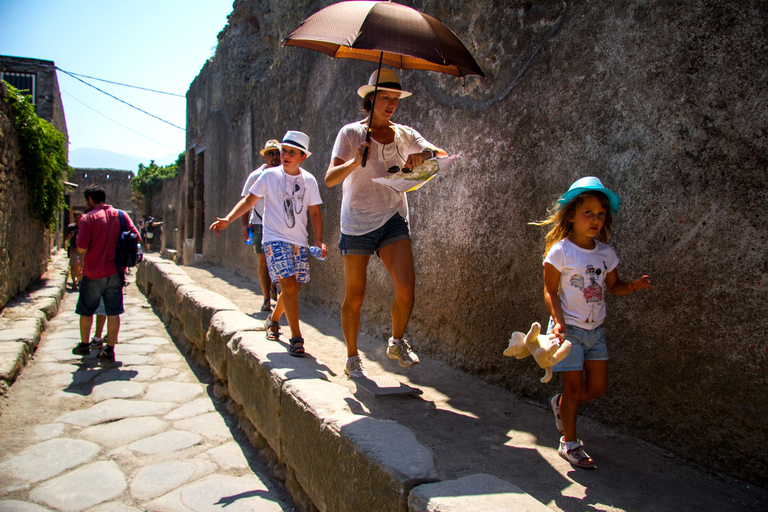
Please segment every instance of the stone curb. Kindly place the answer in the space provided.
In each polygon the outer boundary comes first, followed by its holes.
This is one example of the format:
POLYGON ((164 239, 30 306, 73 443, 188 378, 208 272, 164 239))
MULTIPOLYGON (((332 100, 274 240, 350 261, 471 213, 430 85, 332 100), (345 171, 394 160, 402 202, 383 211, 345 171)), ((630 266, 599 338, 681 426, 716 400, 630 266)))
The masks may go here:
POLYGON ((405 512, 424 512, 438 510, 486 511, 505 510, 548 510, 545 506, 513 485, 488 475, 472 475, 452 482, 440 482, 432 452, 419 442, 411 430, 396 422, 358 414, 352 411, 365 409, 347 389, 330 381, 327 368, 312 358, 294 358, 288 354, 284 345, 266 340, 261 323, 243 313, 225 297, 200 287, 172 262, 146 254, 144 261, 138 268, 136 281, 140 290, 155 304, 176 340, 200 364, 209 368, 217 381, 217 393, 228 396, 231 406, 248 429, 256 431, 248 437, 269 458, 277 460, 272 465, 298 503, 309 501, 321 511, 395 510, 405 512), (478 494, 490 494, 479 501, 478 494))
POLYGON ((61 250, 54 255, 41 282, 33 284, 31 290, 20 293, 8 302, 0 315, 0 397, 6 393, 38 346, 42 332, 47 328, 47 322, 57 314, 66 289, 68 262, 65 251, 61 250))

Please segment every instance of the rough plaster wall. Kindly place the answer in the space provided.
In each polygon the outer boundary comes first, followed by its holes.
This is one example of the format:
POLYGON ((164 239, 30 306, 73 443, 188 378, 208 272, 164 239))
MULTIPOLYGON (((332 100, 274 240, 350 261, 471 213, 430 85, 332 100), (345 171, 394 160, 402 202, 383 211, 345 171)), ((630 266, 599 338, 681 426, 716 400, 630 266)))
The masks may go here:
MULTIPOLYGON (((608 300, 607 332, 611 356, 608 395, 579 409, 585 414, 717 469, 766 485, 766 456, 760 448, 767 434, 763 416, 768 407, 765 301, 768 284, 766 248, 766 143, 767 3, 756 1, 640 1, 598 2, 520 1, 471 3, 433 0, 409 4, 444 21, 466 43, 490 79, 469 78, 465 87, 456 79, 417 71, 400 73, 405 87, 415 95, 402 101, 395 120, 415 127, 428 139, 462 158, 453 170, 409 197, 417 276, 416 306, 407 334, 417 350, 543 402, 560 384, 541 385, 535 363, 502 358, 509 333, 548 319, 542 297, 541 258, 544 231, 527 223, 543 217, 555 198, 580 176, 597 175, 623 198, 611 242, 621 259, 620 275, 628 280, 649 272, 658 290, 608 300)), ((331 2, 237 1, 216 52, 189 91, 188 141, 206 137, 206 180, 221 185, 215 193, 206 187, 206 223, 232 208, 243 182, 241 169, 231 178, 232 158, 256 154, 265 139, 283 136, 285 129, 301 129, 311 136, 313 154, 304 165, 322 183, 336 132, 344 124, 361 117, 355 91, 375 68, 371 63, 335 60, 306 50, 279 46, 282 38, 305 17, 331 2), (250 114, 251 143, 242 136, 244 119, 250 114)), ((303 299, 337 316, 343 295, 343 271, 337 245, 341 189, 321 186, 329 258, 321 264, 312 261, 312 282, 302 289, 303 299)), ((380 263, 372 261, 361 328, 388 337, 392 287, 380 263)), ((247 268, 238 229, 229 229, 217 240, 206 234, 205 258, 241 270, 247 268)))
POLYGON ((19 157, 17 137, 10 115, 10 106, 6 103, 5 88, 0 89, 0 310, 12 298, 41 276, 46 271, 49 256, 50 234, 40 221, 31 218, 29 214, 26 182, 23 170, 18 167, 17 162, 19 157), (22 228, 24 236, 19 235, 22 228))

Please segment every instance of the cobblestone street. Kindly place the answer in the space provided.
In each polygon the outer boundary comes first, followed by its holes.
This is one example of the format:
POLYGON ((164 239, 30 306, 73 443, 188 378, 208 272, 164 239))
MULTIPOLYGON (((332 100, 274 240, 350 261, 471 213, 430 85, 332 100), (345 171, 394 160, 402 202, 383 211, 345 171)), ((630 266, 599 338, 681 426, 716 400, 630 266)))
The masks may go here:
POLYGON ((184 358, 134 283, 128 286, 115 364, 109 369, 97 365, 96 350, 81 360, 70 352, 79 340, 78 317, 74 312, 78 294, 67 290, 58 315, 50 321, 34 357, 7 395, 0 420, 0 454, 0 512, 84 511, 119 512, 150 510, 159 512, 258 511, 296 511, 281 485, 268 472, 226 411, 222 402, 213 397, 209 375, 184 358))

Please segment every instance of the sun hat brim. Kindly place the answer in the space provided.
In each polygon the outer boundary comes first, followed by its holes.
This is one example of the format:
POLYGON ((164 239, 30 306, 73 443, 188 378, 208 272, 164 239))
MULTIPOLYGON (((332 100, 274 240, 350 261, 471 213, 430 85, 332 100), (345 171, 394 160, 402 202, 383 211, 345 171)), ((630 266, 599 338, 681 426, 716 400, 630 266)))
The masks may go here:
POLYGON ((307 157, 311 156, 312 153, 310 152, 306 149, 298 145, 293 144, 289 142, 281 142, 280 144, 281 148, 285 146, 291 147, 299 150, 303 152, 307 157))
POLYGON ((580 194, 586 192, 602 192, 608 199, 610 209, 613 215, 618 212, 620 208, 621 200, 618 194, 604 187, 598 178, 588 177, 575 181, 566 193, 562 195, 558 202, 560 208, 562 208, 580 194))
MULTIPOLYGON (((391 92, 400 93, 400 99, 402 99, 412 95, 412 93, 404 90, 392 88, 387 87, 379 86, 377 91, 387 91, 391 92)), ((368 94, 373 92, 375 90, 375 86, 371 85, 364 85, 359 88, 357 92, 360 97, 363 98, 368 94)))

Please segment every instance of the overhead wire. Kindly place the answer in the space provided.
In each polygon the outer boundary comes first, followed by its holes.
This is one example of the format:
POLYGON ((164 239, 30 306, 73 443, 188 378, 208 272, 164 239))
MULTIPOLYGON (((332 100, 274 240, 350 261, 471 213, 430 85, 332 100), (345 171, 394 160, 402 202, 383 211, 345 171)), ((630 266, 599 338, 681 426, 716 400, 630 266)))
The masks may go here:
POLYGON ((57 67, 57 69, 86 85, 93 88, 102 93, 124 104, 156 119, 167 124, 183 131, 185 131, 185 129, 146 111, 127 102, 83 80, 74 74, 61 69, 57 67))
POLYGON ((124 128, 145 138, 159 144, 167 147, 171 149, 178 149, 174 146, 169 145, 147 136, 142 133, 132 129, 114 120, 90 106, 66 91, 65 92, 62 88, 61 92, 62 92, 76 101, 80 103, 87 108, 95 112, 105 118, 124 128))
POLYGON ((187 97, 184 95, 151 89, 138 86, 130 85, 89 76, 72 72, 65 71, 57 66, 55 66, 56 69, 72 76, 76 76, 90 79, 125 87, 133 88, 147 91, 162 94, 183 98, 187 97))

